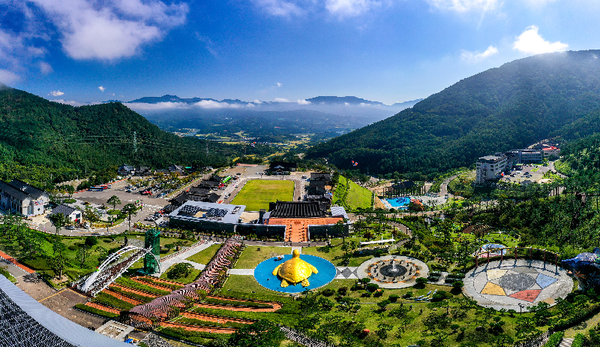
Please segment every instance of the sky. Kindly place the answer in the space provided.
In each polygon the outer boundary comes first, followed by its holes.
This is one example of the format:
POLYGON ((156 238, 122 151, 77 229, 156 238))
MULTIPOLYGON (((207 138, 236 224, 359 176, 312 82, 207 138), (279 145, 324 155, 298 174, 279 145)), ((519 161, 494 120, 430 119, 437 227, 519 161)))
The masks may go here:
POLYGON ((112 100, 129 101, 141 97, 171 94, 181 97, 299 102, 318 95, 355 96, 388 104, 427 97, 467 77, 514 60, 541 53, 600 48, 600 1, 590 0, 173 0, 0 0, 0 82, 46 98, 76 105, 112 100))

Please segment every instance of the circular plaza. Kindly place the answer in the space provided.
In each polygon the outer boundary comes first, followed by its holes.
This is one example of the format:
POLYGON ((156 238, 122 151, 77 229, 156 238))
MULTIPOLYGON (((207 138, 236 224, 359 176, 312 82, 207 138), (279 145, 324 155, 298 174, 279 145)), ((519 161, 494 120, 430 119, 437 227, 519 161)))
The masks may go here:
POLYGON ((359 278, 369 278, 383 288, 393 289, 404 288, 412 286, 416 283, 416 279, 420 277, 427 277, 429 273, 428 266, 423 262, 415 258, 404 256, 395 256, 390 255, 371 259, 366 261, 359 266, 357 270, 357 274, 359 278))
POLYGON ((337 271, 335 266, 327 260, 313 255, 300 254, 296 257, 290 254, 270 258, 260 263, 254 270, 254 277, 261 286, 274 291, 286 293, 300 293, 306 290, 310 290, 319 288, 329 283, 335 278, 337 271), (293 262, 300 261, 302 265, 293 262))
POLYGON ((540 302, 545 302, 554 306, 556 299, 566 297, 573 289, 573 280, 567 274, 566 270, 554 264, 537 260, 512 260, 493 261, 488 264, 482 265, 468 272, 464 279, 464 292, 481 306, 493 308, 497 310, 503 309, 508 310, 522 311, 524 308, 536 305, 540 302))

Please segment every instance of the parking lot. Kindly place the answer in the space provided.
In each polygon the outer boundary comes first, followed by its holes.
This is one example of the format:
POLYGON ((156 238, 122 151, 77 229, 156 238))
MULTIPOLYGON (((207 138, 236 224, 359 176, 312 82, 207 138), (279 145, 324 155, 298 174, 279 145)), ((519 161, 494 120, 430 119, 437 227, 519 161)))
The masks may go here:
POLYGON ((547 166, 528 164, 523 164, 518 168, 513 168, 510 174, 506 174, 500 181, 503 182, 520 184, 526 181, 533 182, 540 182, 543 178, 544 174, 551 169, 547 166))

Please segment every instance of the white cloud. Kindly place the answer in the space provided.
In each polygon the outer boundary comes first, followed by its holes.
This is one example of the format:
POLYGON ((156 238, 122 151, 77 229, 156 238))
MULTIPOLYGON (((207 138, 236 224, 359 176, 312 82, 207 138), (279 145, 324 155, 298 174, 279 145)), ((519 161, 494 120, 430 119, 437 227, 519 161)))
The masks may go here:
POLYGON ((517 37, 513 45, 513 49, 514 49, 527 54, 538 54, 565 51, 569 45, 558 41, 552 43, 543 39, 538 33, 539 27, 533 25, 526 28, 526 29, 522 34, 517 37))
POLYGON ((138 53, 141 46, 161 39, 170 28, 184 23, 188 10, 187 4, 175 4, 167 5, 158 0, 148 0, 143 2, 139 0, 119 0, 100 2, 91 2, 83 0, 31 0, 45 11, 48 16, 60 31, 63 48, 69 56, 75 59, 94 59, 111 60, 132 56, 138 53))
POLYGON ((291 101, 285 98, 276 98, 275 97, 274 102, 278 102, 287 103, 291 101))
POLYGON ((196 32, 195 34, 197 38, 200 42, 203 42, 208 52, 215 57, 218 57, 218 54, 216 48, 215 50, 215 45, 209 37, 203 36, 196 32))
POLYGON ((304 9, 299 6, 293 2, 289 1, 281 0, 252 0, 253 3, 264 10, 270 15, 275 16, 288 17, 292 15, 301 15, 305 13, 304 9))
POLYGON ((479 11, 488 11, 493 10, 500 6, 501 2, 498 0, 427 0, 433 7, 444 10, 450 10, 458 12, 479 11))
POLYGON ((238 108, 242 107, 241 105, 237 104, 232 104, 210 100, 203 100, 199 102, 194 104, 196 106, 206 109, 231 108, 238 108))
POLYGON ((42 74, 46 75, 53 72, 53 68, 52 67, 49 63, 43 61, 39 63, 39 67, 40 71, 42 74))
POLYGON ((331 13, 338 16, 343 17, 352 17, 360 15, 368 11, 372 8, 381 4, 379 1, 369 0, 326 0, 326 9, 331 13))
POLYGON ((181 109, 186 109, 190 107, 189 104, 184 103, 164 102, 154 104, 144 103, 124 103, 124 105, 135 111, 158 111, 162 110, 181 109))
POLYGON ((102 86, 99 86, 98 89, 102 92, 104 92, 106 88, 102 86))
POLYGON ((498 50, 495 46, 491 45, 485 50, 486 51, 480 53, 478 52, 462 51, 461 58, 466 61, 471 62, 478 62, 487 58, 494 55, 498 54, 498 50))
POLYGON ((20 76, 13 72, 5 69, 0 69, 0 83, 2 83, 8 85, 20 80, 20 76))
POLYGON ((299 100, 296 102, 300 105, 307 105, 311 104, 311 102, 305 99, 301 100, 299 100))
POLYGON ((56 99, 54 100, 50 100, 50 101, 59 103, 64 104, 70 105, 76 107, 84 105, 86 105, 75 101, 70 100, 56 99))
POLYGON ((281 86, 282 88, 282 83, 278 82, 276 83, 276 87, 280 88, 281 86))
POLYGON ((57 90, 55 91, 51 91, 49 95, 56 97, 57 96, 61 96, 65 94, 66 93, 59 91, 61 90, 57 90))

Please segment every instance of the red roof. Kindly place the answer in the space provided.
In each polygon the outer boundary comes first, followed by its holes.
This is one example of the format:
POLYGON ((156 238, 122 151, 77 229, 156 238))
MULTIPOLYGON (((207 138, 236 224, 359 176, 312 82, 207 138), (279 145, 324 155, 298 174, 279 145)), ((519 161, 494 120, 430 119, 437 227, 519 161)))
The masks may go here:
POLYGON ((542 149, 544 150, 556 150, 559 148, 552 146, 550 147, 546 147, 542 149))

